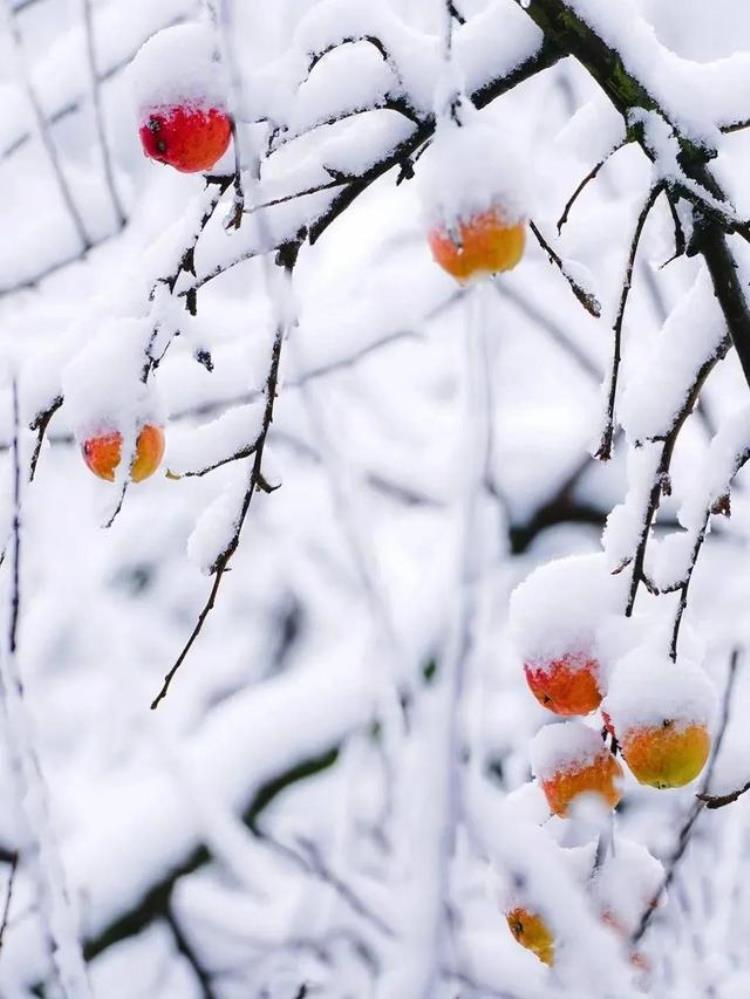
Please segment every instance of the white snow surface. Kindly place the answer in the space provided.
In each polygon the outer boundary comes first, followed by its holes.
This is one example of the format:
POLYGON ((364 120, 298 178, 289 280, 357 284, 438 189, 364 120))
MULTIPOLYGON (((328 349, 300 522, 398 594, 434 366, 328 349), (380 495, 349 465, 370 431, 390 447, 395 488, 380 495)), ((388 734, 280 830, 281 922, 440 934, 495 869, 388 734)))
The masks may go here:
POLYGON ((687 528, 699 529, 703 522, 706 512, 721 498, 729 494, 732 483, 750 448, 750 405, 742 408, 726 419, 715 434, 703 459, 701 472, 686 499, 679 512, 680 521, 687 528))
POLYGON ((689 659, 679 659, 675 664, 651 645, 646 644, 632 651, 616 664, 611 677, 608 693, 602 704, 602 709, 608 713, 620 738, 634 729, 661 725, 666 720, 677 722, 678 728, 695 724, 710 727, 715 716, 717 701, 715 689, 702 669, 689 659))
POLYGON ((608 753, 599 732, 578 721, 566 721, 547 725, 537 732, 530 746, 530 753, 532 772, 540 781, 546 781, 561 772, 582 770, 608 753))
POLYGON ((69 419, 80 442, 96 434, 118 430, 124 434, 132 428, 138 428, 147 423, 162 423, 162 414, 157 392, 151 383, 145 385, 141 379, 145 348, 151 328, 147 319, 117 319, 106 324, 66 366, 62 376, 62 387, 69 419))
MULTIPOLYGON (((624 836, 617 836, 614 850, 594 873, 592 880, 592 891, 601 912, 608 914, 616 920, 622 932, 632 934, 637 928, 644 911, 655 897, 661 887, 664 876, 664 866, 643 845, 624 836)), ((667 902, 663 895, 659 902, 662 906, 667 902)))
POLYGON ((642 441, 665 435, 669 432, 684 401, 685 393, 703 364, 717 353, 726 335, 726 325, 714 294, 710 276, 702 267, 689 293, 682 297, 653 341, 650 348, 642 354, 638 368, 625 384, 619 408, 620 421, 631 441, 642 441))
POLYGON ((165 28, 153 35, 141 47, 128 69, 138 113, 143 114, 154 109, 179 105, 224 109, 227 101, 227 84, 226 73, 221 64, 216 41, 208 21, 176 25, 165 28))
POLYGON ((462 127, 450 121, 442 123, 431 146, 419 165, 418 177, 426 225, 450 228, 457 223, 494 209, 509 226, 524 221, 528 213, 527 170, 509 140, 473 113, 462 127))
MULTIPOLYGON (((622 614, 625 582, 621 576, 613 576, 608 570, 604 554, 574 556, 552 561, 536 569, 514 590, 510 603, 509 620, 515 648, 522 661, 540 669, 567 655, 572 657, 572 665, 583 665, 588 656, 597 661, 600 654, 597 633, 611 616, 622 614)), ((606 677, 606 663, 600 663, 603 668, 606 677)))

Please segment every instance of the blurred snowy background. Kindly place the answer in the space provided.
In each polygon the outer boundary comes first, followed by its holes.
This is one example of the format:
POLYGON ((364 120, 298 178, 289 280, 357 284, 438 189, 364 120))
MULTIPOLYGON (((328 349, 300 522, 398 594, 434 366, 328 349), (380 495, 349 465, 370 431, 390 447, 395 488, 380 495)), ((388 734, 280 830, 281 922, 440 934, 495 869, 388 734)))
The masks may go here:
MULTIPOLYGON (((162 706, 148 709, 209 593, 205 553, 247 469, 237 461, 195 479, 157 476, 127 491, 123 511, 107 531, 114 487, 91 476, 74 441, 74 415, 63 405, 50 422, 33 484, 24 486, 20 663, 32 732, 50 794, 50 814, 96 999, 245 999, 595 996, 636 994, 625 977, 605 981, 593 920, 526 827, 540 807, 529 795, 529 740, 546 719, 529 692, 505 631, 509 594, 533 567, 554 557, 598 550, 606 517, 628 492, 624 440, 607 465, 592 460, 601 430, 601 388, 632 230, 650 185, 650 166, 637 147, 617 152, 577 202, 555 248, 585 269, 603 309, 601 320, 586 314, 533 238, 521 266, 479 291, 459 289, 429 257, 416 183, 396 183, 397 167, 368 187, 299 258, 293 280, 298 323, 289 336, 263 473, 279 490, 255 497, 215 608, 162 706), (462 708, 470 750, 467 782, 493 863, 461 832, 449 874, 445 861, 447 728, 441 706, 441 664, 467 600, 472 605, 468 684, 462 708), (538 867, 571 914, 572 967, 552 973, 514 942, 503 918, 499 887, 514 872, 538 867), (461 578, 462 519, 466 492, 467 328, 479 324, 486 379, 476 432, 487 445, 475 511, 479 544, 461 578)), ((203 15, 201 4, 169 0, 7 0, 0 54, 0 346, 6 370, 17 370, 25 424, 56 395, 67 363, 112 319, 141 314, 203 183, 143 158, 126 67, 142 42, 159 28, 203 15), (86 51, 88 15, 112 183, 107 183, 86 51)), ((747 801, 700 816, 668 896, 644 939, 652 995, 739 997, 750 991, 747 801)), ((165 469, 200 467, 217 453, 211 421, 262 392, 274 328, 262 261, 252 257, 205 284, 198 309, 153 376, 167 420, 165 469), (213 372, 195 361, 197 350, 210 351, 213 372)), ((551 242, 562 207, 581 178, 617 141, 620 119, 582 68, 566 58, 492 102, 482 113, 523 162, 532 196, 531 216, 551 242)), ((233 3, 233 40, 248 87, 273 88, 261 71, 289 52, 305 23, 325 35, 338 19, 399 17, 409 28, 400 51, 427 89, 426 52, 444 16, 438 0, 390 0, 378 5, 276 0, 266 4, 233 3)), ((750 509, 740 473, 729 519, 715 525, 696 568, 685 624, 706 646, 706 668, 721 695, 733 649, 748 645, 750 509)), ((693 284, 702 263, 683 257, 660 270, 675 246, 672 220, 663 198, 647 221, 625 323, 624 387, 650 363, 660 327, 693 284)), ((387 108, 314 129, 268 162, 270 196, 323 183, 321 164, 355 172, 412 126, 387 108)), ((644 0, 634 5, 672 52, 701 64, 750 49, 750 12, 740 0, 644 0)), ((29 857, 17 871, 0 954, 0 996, 59 995, 29 857)), ((656 536, 672 528, 716 428, 746 404, 747 388, 732 351, 712 373, 677 445, 656 536)), ((383 89, 386 66, 371 44, 346 44, 320 61, 288 110, 290 133, 383 89)), ((525 15, 511 0, 462 0, 457 55, 477 87, 537 44, 525 15)), ((616 828, 663 860, 670 857, 695 790, 661 793, 628 780, 616 828)), ((741 654, 715 787, 729 790, 748 779, 748 670, 741 654)), ((0 912, 14 855, 29 835, 16 805, 9 753, 2 753, 0 781, 0 912)), ((221 226, 229 204, 220 207, 196 253, 197 274, 252 250, 259 237, 251 221, 230 235, 221 226)), ((750 215, 750 135, 726 135, 715 167, 741 216, 750 215)), ((0 412, 3 539, 11 514, 11 394, 4 376, 0 412)), ((85 368, 94 398, 113 377, 105 362, 85 368)), ((327 206, 327 192, 302 201, 302 220, 327 206)), ((21 443, 28 463, 36 435, 28 430, 21 443)), ((551 819, 549 841, 565 836, 551 819)))

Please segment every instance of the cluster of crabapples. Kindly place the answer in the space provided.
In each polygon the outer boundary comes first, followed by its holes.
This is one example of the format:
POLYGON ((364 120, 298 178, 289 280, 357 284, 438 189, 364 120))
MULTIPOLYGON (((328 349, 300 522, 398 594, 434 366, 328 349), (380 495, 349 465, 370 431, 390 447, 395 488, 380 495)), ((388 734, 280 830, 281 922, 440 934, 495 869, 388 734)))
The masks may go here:
MULTIPOLYGON (((212 170, 228 150, 234 126, 226 102, 227 89, 216 50, 206 25, 186 24, 167 28, 153 35, 141 48, 133 61, 131 75, 135 93, 139 135, 144 155, 183 173, 198 173, 212 170)), ((81 449, 87 467, 100 478, 113 482, 122 456, 123 434, 116 419, 100 419, 100 429, 81 440, 81 449)), ((134 451, 129 470, 129 480, 137 483, 152 475, 160 465, 165 449, 164 428, 141 418, 137 423, 134 451)))
MULTIPOLYGON (((511 160, 507 146, 501 149, 496 132, 481 122, 473 108, 463 107, 461 127, 454 123, 441 125, 431 145, 424 172, 428 244, 437 265, 462 284, 512 269, 522 259, 525 243, 525 199, 519 188, 520 164, 511 160)), ((228 83, 208 25, 193 23, 163 28, 144 43, 132 63, 131 78, 135 95, 140 142, 146 157, 184 173, 204 173, 214 169, 229 148, 235 126, 227 106, 228 83)), ((98 477, 114 482, 123 451, 123 434, 115 419, 100 419, 101 429, 81 442, 85 463, 98 477)), ((164 452, 164 428, 136 419, 136 438, 128 478, 137 483, 156 472, 164 452)))
MULTIPOLYGON (((711 745, 710 727, 715 705, 714 689, 702 670, 688 659, 672 662, 647 621, 623 616, 626 580, 609 572, 604 554, 559 559, 540 567, 515 589, 511 600, 510 621, 514 642, 530 692, 541 706, 561 719, 540 729, 531 745, 532 770, 551 814, 567 820, 595 802, 600 811, 611 812, 620 801, 626 776, 618 754, 637 783, 661 790, 682 787, 699 777, 708 759, 711 745), (594 724, 579 719, 593 717, 594 724)), ((554 938, 542 914, 514 898, 505 911, 513 937, 548 964, 554 963, 554 938)), ((613 928, 621 928, 624 921, 601 909, 598 915, 613 928)), ((625 927, 629 935, 637 927, 625 927)))

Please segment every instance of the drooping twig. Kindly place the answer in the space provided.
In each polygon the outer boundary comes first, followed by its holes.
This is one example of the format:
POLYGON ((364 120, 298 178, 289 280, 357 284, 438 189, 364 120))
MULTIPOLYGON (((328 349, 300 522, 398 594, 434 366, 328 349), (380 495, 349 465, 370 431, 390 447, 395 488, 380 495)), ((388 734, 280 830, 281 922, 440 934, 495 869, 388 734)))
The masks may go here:
POLYGON ((103 172, 118 227, 123 228, 126 222, 125 212, 118 192, 113 169, 111 153, 106 131, 97 64, 95 30, 92 7, 92 0, 81 0, 82 7, 88 76, 95 123, 102 161, 103 172))
POLYGON ((23 39, 9 0, 4 0, 5 10, 5 18, 13 48, 18 74, 34 118, 37 133, 46 152, 60 195, 77 235, 82 251, 90 250, 92 243, 87 228, 73 197, 62 169, 57 151, 50 134, 47 121, 44 115, 26 64, 23 51, 23 39))
POLYGON ((451 17, 460 25, 466 24, 466 19, 458 8, 454 0, 446 0, 446 6, 451 17))
POLYGON ((574 295, 587 312, 597 319, 601 314, 601 305, 595 296, 581 286, 568 270, 564 262, 548 243, 534 222, 530 220, 529 225, 532 232, 551 262, 558 268, 570 287, 574 295))
POLYGON ((202 964, 184 933, 174 912, 171 905, 167 905, 165 913, 165 920, 172 933, 176 948, 189 965, 197 982, 202 999, 218 999, 218 995, 213 986, 212 977, 202 964))
POLYGON ((610 369, 605 424, 598 449, 594 457, 601 461, 607 461, 611 458, 614 435, 615 407, 622 348, 622 331, 625 312, 633 281, 633 271, 639 244, 646 221, 657 199, 664 189, 662 184, 657 184, 651 190, 638 216, 630 247, 618 308, 613 326, 613 355, 610 369))
MULTIPOLYGON (((676 847, 665 865, 664 875, 660 884, 643 913, 639 924, 632 938, 632 943, 637 944, 643 937, 656 911, 658 905, 674 879, 678 866, 684 855, 696 823, 704 807, 711 808, 721 807, 721 804, 711 804, 715 799, 707 794, 724 740, 730 717, 732 699, 738 670, 739 652, 736 648, 731 654, 722 703, 721 716, 714 743, 712 755, 701 783, 701 788, 689 810, 678 835, 676 847)), ((736 801, 732 795, 724 796, 736 801)), ((744 792, 738 791, 736 797, 744 792)))
POLYGON ((665 268, 668 264, 681 257, 685 254, 687 247, 687 243, 684 228, 678 213, 673 194, 668 187, 665 190, 668 206, 672 217, 675 236, 675 247, 673 255, 662 264, 660 269, 665 268))
POLYGON ((29 481, 33 481, 36 471, 37 465, 45 435, 50 422, 55 413, 63 405, 63 396, 58 394, 45 409, 38 413, 30 425, 30 429, 37 432, 37 438, 30 462, 29 481))
POLYGON ((5 898, 2 913, 0 916, 0 953, 2 950, 4 935, 8 925, 12 900, 14 883, 18 864, 18 855, 14 853, 11 859, 5 898))
POLYGON ((151 704, 151 710, 155 709, 166 696, 175 676, 202 630, 206 620, 214 606, 222 579, 239 544, 240 535, 253 497, 257 490, 263 488, 262 462, 264 450, 273 417, 284 329, 281 325, 275 331, 265 390, 265 408, 261 430, 256 443, 249 480, 236 521, 235 529, 229 541, 210 569, 214 577, 208 598, 185 645, 174 664, 165 676, 161 689, 151 704))
POLYGON ((670 657, 673 662, 677 660, 677 648, 681 624, 687 604, 689 589, 695 567, 703 544, 705 539, 709 521, 710 512, 708 510, 701 526, 696 533, 693 548, 685 579, 679 587, 680 595, 674 621, 670 649, 670 657))
POLYGON ((653 522, 659 508, 662 495, 669 487, 669 472, 673 453, 680 432, 688 416, 692 411, 705 380, 719 360, 726 356, 731 344, 730 336, 725 336, 716 350, 707 357, 696 373, 691 384, 687 387, 683 404, 673 420, 670 428, 661 441, 662 447, 652 481, 642 518, 642 528, 631 563, 631 579, 626 610, 626 617, 632 615, 639 586, 644 579, 644 570, 646 551, 653 522))
POLYGON ((571 210, 578 198, 586 188, 598 175, 600 171, 613 155, 627 144, 627 138, 617 143, 600 161, 598 161, 595 165, 582 179, 568 200, 560 217, 557 223, 557 231, 559 236, 567 221, 571 210))

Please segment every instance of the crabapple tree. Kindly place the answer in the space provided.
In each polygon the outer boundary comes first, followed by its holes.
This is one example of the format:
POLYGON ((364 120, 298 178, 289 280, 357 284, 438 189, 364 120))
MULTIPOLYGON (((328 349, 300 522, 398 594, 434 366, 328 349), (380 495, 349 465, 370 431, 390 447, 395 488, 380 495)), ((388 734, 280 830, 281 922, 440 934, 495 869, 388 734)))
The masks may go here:
POLYGON ((742 469, 750 457, 750 13, 739 0, 275 0, 2 0, 0 44, 0 607, 0 996, 76 999, 441 999, 741 996, 750 988, 747 789, 749 507, 742 469))

